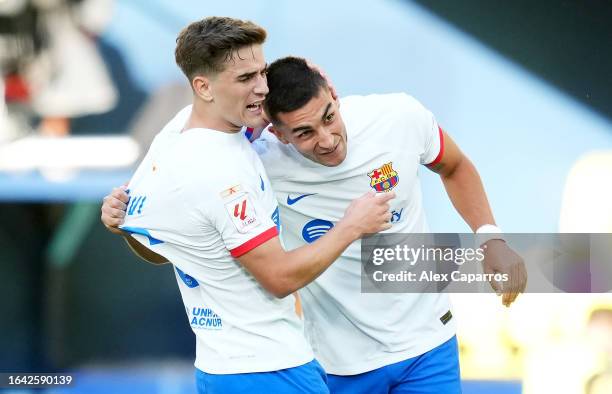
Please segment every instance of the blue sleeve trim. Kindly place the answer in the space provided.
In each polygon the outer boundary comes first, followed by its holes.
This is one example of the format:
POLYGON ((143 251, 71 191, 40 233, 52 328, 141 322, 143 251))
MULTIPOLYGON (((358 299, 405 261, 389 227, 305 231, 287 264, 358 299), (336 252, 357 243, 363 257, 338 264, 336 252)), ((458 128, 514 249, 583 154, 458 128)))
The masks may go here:
POLYGON ((143 228, 138 227, 134 227, 124 226, 126 227, 121 227, 121 229, 130 233, 135 234, 139 234, 147 237, 149 242, 151 246, 159 244, 164 243, 164 241, 154 238, 149 232, 149 231, 143 228))

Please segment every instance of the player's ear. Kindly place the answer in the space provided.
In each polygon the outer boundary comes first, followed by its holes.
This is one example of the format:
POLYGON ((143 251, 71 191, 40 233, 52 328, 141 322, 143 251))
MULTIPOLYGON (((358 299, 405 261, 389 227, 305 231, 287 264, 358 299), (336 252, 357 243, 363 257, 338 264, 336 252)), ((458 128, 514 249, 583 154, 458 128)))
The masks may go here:
POLYGON ((205 101, 210 102, 213 100, 213 94, 210 82, 210 79, 202 75, 196 75, 192 80, 192 87, 196 95, 205 101))
POLYGON ((272 125, 270 125, 268 129, 269 131, 275 135, 278 139, 280 141, 284 144, 288 144, 290 142, 284 137, 283 133, 274 126, 272 125))

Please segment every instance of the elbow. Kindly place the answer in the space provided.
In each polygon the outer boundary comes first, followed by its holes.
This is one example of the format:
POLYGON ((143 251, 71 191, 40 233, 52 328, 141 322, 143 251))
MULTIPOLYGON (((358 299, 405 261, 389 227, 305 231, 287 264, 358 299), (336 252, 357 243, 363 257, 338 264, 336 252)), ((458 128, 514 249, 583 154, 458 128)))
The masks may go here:
POLYGON ((282 299, 294 293, 292 292, 294 291, 278 291, 271 293, 278 299, 282 299))
POLYGON ((467 156, 462 154, 454 165, 446 167, 439 175, 444 179, 455 179, 460 178, 464 176, 472 174, 476 172, 476 170, 474 166, 467 156))
POLYGON ((453 165, 444 167, 442 171, 440 172, 440 176, 444 179, 450 179, 454 176, 461 173, 462 170, 465 170, 465 157, 463 156, 456 161, 453 165))
POLYGON ((282 299, 294 293, 297 289, 291 288, 287 286, 276 286, 273 288, 268 290, 275 298, 282 299))
POLYGON ((299 289, 297 286, 285 280, 278 280, 279 279, 265 285, 261 284, 266 290, 276 298, 282 299, 292 294, 299 289))

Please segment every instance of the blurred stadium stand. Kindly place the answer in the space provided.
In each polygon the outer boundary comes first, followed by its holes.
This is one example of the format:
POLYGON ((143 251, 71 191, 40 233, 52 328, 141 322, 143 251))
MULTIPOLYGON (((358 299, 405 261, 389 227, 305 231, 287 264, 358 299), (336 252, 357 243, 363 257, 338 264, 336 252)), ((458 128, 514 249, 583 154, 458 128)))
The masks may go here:
POLYGON ((418 3, 439 15, 463 31, 475 37, 492 49, 509 58, 569 94, 576 100, 612 119, 612 73, 612 52, 608 49, 612 38, 610 23, 612 19, 612 7, 608 0, 578 1, 543 0, 535 2, 527 0, 517 0, 509 2, 495 2, 484 0, 467 0, 459 2, 451 0, 414 0, 418 3))

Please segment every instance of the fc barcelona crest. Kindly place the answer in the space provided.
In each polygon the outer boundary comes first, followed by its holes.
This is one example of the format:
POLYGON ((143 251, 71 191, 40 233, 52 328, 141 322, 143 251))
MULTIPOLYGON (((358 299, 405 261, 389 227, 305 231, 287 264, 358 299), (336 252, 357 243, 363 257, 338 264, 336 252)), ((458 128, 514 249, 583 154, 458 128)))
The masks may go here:
POLYGON ((399 181, 398 173, 394 170, 392 166, 392 162, 389 162, 374 170, 367 175, 371 178, 370 185, 372 188, 378 192, 387 192, 392 190, 396 186, 399 181))

